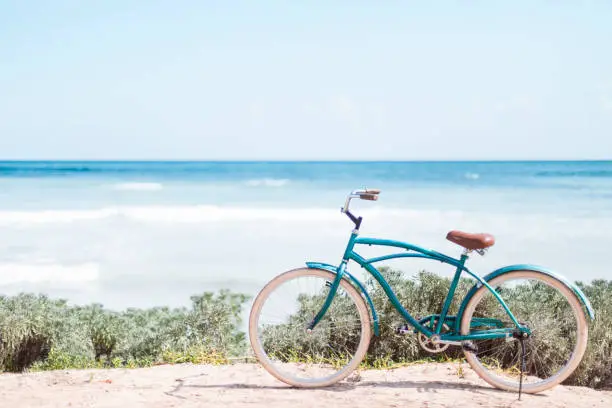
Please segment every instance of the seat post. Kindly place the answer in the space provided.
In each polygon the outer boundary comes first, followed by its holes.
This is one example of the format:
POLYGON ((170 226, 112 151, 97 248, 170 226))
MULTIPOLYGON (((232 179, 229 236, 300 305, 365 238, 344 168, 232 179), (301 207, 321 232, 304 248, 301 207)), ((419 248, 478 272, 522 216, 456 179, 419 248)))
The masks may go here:
POLYGON ((480 255, 483 256, 486 254, 487 250, 487 248, 481 249, 475 249, 475 250, 464 248, 462 252, 462 256, 465 256, 466 259, 469 258, 469 254, 475 251, 480 255))

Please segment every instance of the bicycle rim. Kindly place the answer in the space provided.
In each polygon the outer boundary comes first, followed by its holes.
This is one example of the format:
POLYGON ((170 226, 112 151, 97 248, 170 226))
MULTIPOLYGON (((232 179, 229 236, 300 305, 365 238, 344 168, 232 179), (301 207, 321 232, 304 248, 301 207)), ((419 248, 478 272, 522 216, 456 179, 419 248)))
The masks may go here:
POLYGON ((311 332, 307 332, 307 325, 322 306, 336 276, 328 271, 313 269, 296 269, 279 275, 267 284, 254 301, 249 320, 249 335, 252 348, 259 361, 266 370, 278 379, 290 385, 301 387, 317 387, 330 385, 341 380, 350 374, 359 364, 367 351, 371 334, 369 312, 363 299, 359 293, 350 283, 343 279, 330 307, 319 323, 311 332))
MULTIPOLYGON (((522 391, 528 393, 536 393, 549 389, 563 381, 575 370, 584 354, 587 345, 588 329, 584 312, 579 301, 569 288, 551 276, 535 271, 524 270, 504 274, 488 282, 500 295, 520 324, 524 324, 533 332, 525 342, 525 370, 522 376, 522 391)), ((495 387, 511 391, 518 391, 521 380, 522 355, 520 341, 512 338, 472 341, 477 348, 477 352, 465 351, 466 359, 479 376, 495 387)), ((484 285, 474 295, 467 305, 462 318, 461 334, 475 333, 479 330, 494 328, 476 324, 477 318, 482 317, 498 319, 505 327, 515 327, 501 306, 484 285)))

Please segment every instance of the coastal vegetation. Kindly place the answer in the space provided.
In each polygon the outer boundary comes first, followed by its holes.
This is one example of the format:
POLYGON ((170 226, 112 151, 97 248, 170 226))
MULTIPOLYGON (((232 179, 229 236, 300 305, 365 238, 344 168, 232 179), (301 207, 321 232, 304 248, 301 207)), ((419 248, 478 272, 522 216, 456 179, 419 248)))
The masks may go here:
POLYGON ((248 297, 244 295, 222 291, 218 293, 206 293, 191 297, 191 308, 175 308, 159 307, 148 309, 131 309, 121 312, 109 311, 99 304, 84 306, 69 306, 65 300, 54 300, 42 295, 25 294, 0 298, 0 369, 10 371, 74 368, 115 367, 134 367, 165 363, 191 362, 208 363, 225 363, 228 356, 241 354, 246 347, 246 334, 238 330, 240 323, 240 313, 248 297))
MULTIPOLYGON (((244 357, 249 354, 246 335, 240 328, 244 326, 241 317, 250 305, 250 296, 224 290, 216 293, 208 292, 191 297, 191 306, 182 308, 159 307, 147 309, 108 310, 99 304, 74 306, 61 299, 52 299, 44 295, 26 294, 0 297, 0 370, 13 372, 75 368, 132 367, 179 363, 227 364, 234 358, 244 357)), ((612 387, 612 281, 596 280, 589 283, 577 282, 591 302, 597 318, 589 323, 589 344, 581 365, 565 383, 599 388, 612 387)), ((445 361, 461 359, 462 353, 458 347, 452 347, 440 354, 431 354, 421 348, 415 335, 398 335, 395 329, 404 323, 376 282, 366 281, 366 287, 371 295, 380 319, 381 335, 372 339, 363 367, 383 368, 420 361, 445 361)), ((380 269, 393 288, 402 304, 416 316, 423 316, 440 308, 450 285, 450 280, 428 272, 419 272, 415 277, 406 277, 399 271, 387 268, 380 269)), ((456 312, 462 297, 472 285, 471 279, 460 282, 451 310, 456 312)), ((541 340, 548 348, 563 347, 552 335, 541 340)), ((528 299, 528 306, 535 314, 542 305, 537 299, 528 299)))

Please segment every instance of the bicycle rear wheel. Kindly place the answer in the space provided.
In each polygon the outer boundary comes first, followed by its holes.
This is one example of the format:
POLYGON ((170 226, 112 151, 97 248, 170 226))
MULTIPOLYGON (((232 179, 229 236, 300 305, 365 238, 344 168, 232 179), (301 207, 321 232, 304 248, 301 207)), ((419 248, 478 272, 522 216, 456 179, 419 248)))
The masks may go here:
POLYGON ((360 293, 347 281, 343 279, 329 309, 320 321, 311 332, 307 332, 307 325, 321 308, 324 302, 336 275, 330 272, 318 269, 302 268, 283 273, 272 280, 264 287, 254 301, 249 320, 249 335, 252 348, 258 360, 266 370, 279 380, 296 387, 319 387, 331 385, 345 378, 359 365, 366 353, 369 345, 371 334, 369 311, 360 293))
MULTIPOLYGON (((531 334, 525 342, 525 356, 526 370, 522 376, 523 383, 522 388, 524 393, 537 393, 551 388, 565 380, 578 366, 587 346, 588 330, 585 314, 577 297, 567 286, 547 274, 529 270, 524 270, 506 273, 495 278, 488 282, 500 295, 521 325, 525 325, 531 330, 531 334)), ((468 362, 480 377, 495 387, 511 391, 518 391, 521 377, 522 350, 519 340, 511 338, 473 341, 478 351, 466 351, 465 355, 468 362)), ((488 289, 482 286, 467 303, 461 322, 461 334, 466 334, 499 327, 488 327, 479 317, 498 319, 504 327, 516 327, 488 289)))

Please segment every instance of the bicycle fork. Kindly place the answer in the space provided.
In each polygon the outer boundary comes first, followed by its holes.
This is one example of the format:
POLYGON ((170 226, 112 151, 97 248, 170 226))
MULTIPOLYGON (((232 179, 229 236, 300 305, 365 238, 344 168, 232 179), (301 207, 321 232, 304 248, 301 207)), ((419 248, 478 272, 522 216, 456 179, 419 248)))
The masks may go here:
MULTIPOLYGON (((347 244, 342 260, 336 271, 336 276, 331 285, 330 290, 322 307, 307 327, 307 332, 310 333, 328 310, 336 294, 341 281, 344 275, 349 256, 353 249, 355 244, 355 240, 359 233, 359 228, 361 221, 361 217, 354 219, 356 227, 352 232, 348 243, 347 244)), ((351 218, 355 217, 347 211, 351 218)))
POLYGON ((343 277, 346 266, 346 261, 343 260, 337 270, 336 276, 334 280, 330 285, 330 290, 322 307, 312 320, 308 325, 306 329, 309 334, 322 318, 329 308, 337 292, 337 290, 343 277))

